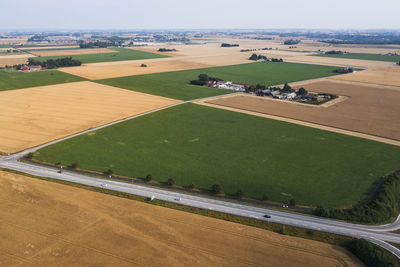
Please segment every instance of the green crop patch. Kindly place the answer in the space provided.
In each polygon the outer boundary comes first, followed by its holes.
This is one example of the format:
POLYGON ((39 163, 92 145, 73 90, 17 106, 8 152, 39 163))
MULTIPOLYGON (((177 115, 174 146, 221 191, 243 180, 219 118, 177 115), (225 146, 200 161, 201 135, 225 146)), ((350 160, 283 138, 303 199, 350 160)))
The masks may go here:
POLYGON ((336 67, 293 63, 285 63, 259 62, 257 63, 252 63, 229 66, 208 68, 201 69, 150 74, 101 80, 97 81, 104 84, 141 92, 172 98, 182 100, 188 100, 217 95, 231 93, 233 91, 189 85, 189 82, 198 78, 198 75, 204 73, 223 80, 254 85, 259 84, 270 86, 279 84, 336 75, 332 71, 338 68, 336 67))
POLYGON ((293 198, 297 204, 339 207, 353 204, 368 196, 374 182, 389 171, 400 168, 400 148, 386 144, 279 121, 193 104, 184 104, 166 110, 160 111, 96 131, 96 134, 87 134, 64 141, 42 149, 35 153, 34 157, 39 160, 66 165, 76 163, 80 168, 102 172, 110 169, 116 174, 134 177, 145 177, 150 173, 154 180, 164 182, 171 178, 179 185, 186 186, 193 182, 201 190, 209 190, 213 184, 218 184, 226 194, 233 194, 241 189, 244 197, 260 199, 266 194, 273 201, 288 201, 293 198))
POLYGON ((55 70, 51 70, 34 72, 7 71, 6 71, 0 71, 0 91, 10 90, 15 89, 19 89, 32 87, 49 85, 74 82, 80 81, 84 81, 85 79, 80 77, 69 74, 55 70))
POLYGON ((357 53, 348 53, 344 54, 325 54, 311 55, 314 56, 330 57, 339 58, 356 59, 367 60, 378 61, 395 62, 399 62, 400 60, 400 55, 385 55, 377 54, 357 53))
MULTIPOLYGON (((74 55, 70 56, 74 59, 80 61, 84 64, 88 63, 109 62, 117 61, 136 60, 167 57, 166 56, 152 53, 135 50, 124 48, 109 48, 112 50, 116 51, 116 53, 106 53, 96 54, 74 55)), ((44 61, 51 59, 55 59, 68 57, 68 54, 63 56, 56 56, 40 57, 34 58, 35 60, 44 61)))

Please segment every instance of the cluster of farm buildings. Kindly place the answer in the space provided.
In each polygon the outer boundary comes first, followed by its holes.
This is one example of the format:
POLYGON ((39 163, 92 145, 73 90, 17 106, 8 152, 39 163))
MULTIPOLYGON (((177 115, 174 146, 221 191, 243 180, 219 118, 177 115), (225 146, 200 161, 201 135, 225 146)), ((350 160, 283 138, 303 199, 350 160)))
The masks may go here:
MULTIPOLYGON (((258 90, 252 94, 264 97, 271 97, 277 99, 290 100, 294 100, 300 102, 308 102, 314 100, 318 102, 322 101, 326 101, 331 99, 331 95, 323 94, 308 94, 301 95, 298 91, 286 92, 288 93, 283 92, 277 88, 269 88, 271 89, 258 90)), ((207 86, 211 87, 223 89, 230 90, 238 92, 249 92, 249 90, 252 85, 239 83, 235 83, 230 81, 224 82, 226 81, 208 81, 207 86)))

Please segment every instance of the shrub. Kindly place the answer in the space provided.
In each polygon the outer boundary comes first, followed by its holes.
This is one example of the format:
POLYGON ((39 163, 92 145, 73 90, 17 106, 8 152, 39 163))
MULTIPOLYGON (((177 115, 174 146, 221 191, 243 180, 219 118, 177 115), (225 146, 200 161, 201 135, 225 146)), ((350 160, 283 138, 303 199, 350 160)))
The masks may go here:
POLYGON ((241 199, 243 196, 243 191, 239 189, 239 191, 238 189, 235 195, 238 199, 241 199))
POLYGON ((78 163, 72 163, 69 167, 73 169, 79 168, 78 167, 78 163))
POLYGON ((211 188, 211 192, 214 194, 220 194, 221 192, 221 186, 218 184, 213 184, 211 188))
POLYGON ((151 174, 147 174, 145 178, 146 181, 148 182, 152 180, 152 175, 151 174))
POLYGON ((171 186, 175 185, 175 183, 174 179, 170 178, 167 180, 167 185, 171 186))

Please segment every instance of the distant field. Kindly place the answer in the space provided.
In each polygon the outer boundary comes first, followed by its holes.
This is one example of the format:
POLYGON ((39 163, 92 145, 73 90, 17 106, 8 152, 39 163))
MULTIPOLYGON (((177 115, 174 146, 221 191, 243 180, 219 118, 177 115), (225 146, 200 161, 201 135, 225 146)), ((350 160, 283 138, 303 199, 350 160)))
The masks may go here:
MULTIPOLYGON (((96 54, 78 55, 73 55, 72 58, 80 61, 85 64, 86 63, 109 62, 115 61, 134 60, 146 59, 166 57, 167 56, 156 54, 135 50, 123 48, 109 48, 119 53, 96 54)), ((35 59, 43 61, 51 59, 63 58, 67 56, 51 56, 47 57, 39 57, 35 59)))
POLYGON ((116 78, 97 81, 101 83, 114 86, 146 93, 173 98, 183 100, 193 99, 215 95, 219 95, 233 92, 225 90, 189 85, 190 80, 197 79, 198 75, 202 73, 228 81, 251 84, 255 85, 259 83, 267 86, 322 77, 335 75, 332 71, 338 67, 336 67, 291 63, 272 63, 261 62, 257 63, 252 63, 229 66, 208 68, 193 70, 151 74, 145 75, 116 78))
POLYGON ((50 85, 54 84, 67 83, 79 81, 83 81, 86 79, 76 76, 72 75, 55 70, 46 70, 48 71, 32 72, 4 71, 0 71, 0 91, 33 87, 38 86, 50 85))
POLYGON ((232 194, 239 189, 243 190, 244 196, 259 199, 265 194, 273 201, 287 201, 293 197, 298 204, 331 206, 335 207, 353 204, 367 196, 372 185, 380 176, 400 167, 400 148, 367 140, 249 115, 192 104, 185 104, 105 128, 101 130, 52 145, 35 153, 35 158, 54 163, 60 162, 66 165, 77 163, 83 169, 102 171, 111 169, 117 174, 135 177, 144 177, 150 173, 157 181, 164 181, 173 177, 178 185, 188 185, 193 182, 203 189, 209 189, 213 183, 219 183, 225 193, 232 194))
POLYGON ((348 53, 346 54, 330 54, 314 55, 311 56, 315 56, 329 57, 340 58, 357 59, 368 60, 381 61, 392 62, 396 62, 400 61, 400 56, 389 56, 377 54, 356 53, 348 53))

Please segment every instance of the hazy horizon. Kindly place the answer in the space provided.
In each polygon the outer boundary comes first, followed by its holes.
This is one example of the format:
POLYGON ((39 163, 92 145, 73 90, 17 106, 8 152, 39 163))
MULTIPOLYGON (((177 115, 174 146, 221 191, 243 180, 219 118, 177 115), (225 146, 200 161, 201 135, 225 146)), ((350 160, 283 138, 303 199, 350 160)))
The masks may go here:
POLYGON ((2 3, 0 13, 2 17, 0 24, 0 30, 143 30, 191 30, 236 29, 240 30, 253 29, 297 29, 364 30, 385 29, 396 30, 400 29, 398 18, 398 10, 400 10, 400 1, 396 0, 368 1, 355 0, 351 1, 339 0, 334 2, 311 0, 289 0, 273 1, 249 0, 245 2, 221 0, 217 1, 205 0, 200 3, 176 0, 165 1, 149 0, 145 2, 122 0, 109 1, 101 0, 88 0, 84 1, 72 0, 67 1, 63 0, 56 1, 44 0, 33 1, 21 0, 17 5, 11 1, 2 3))

